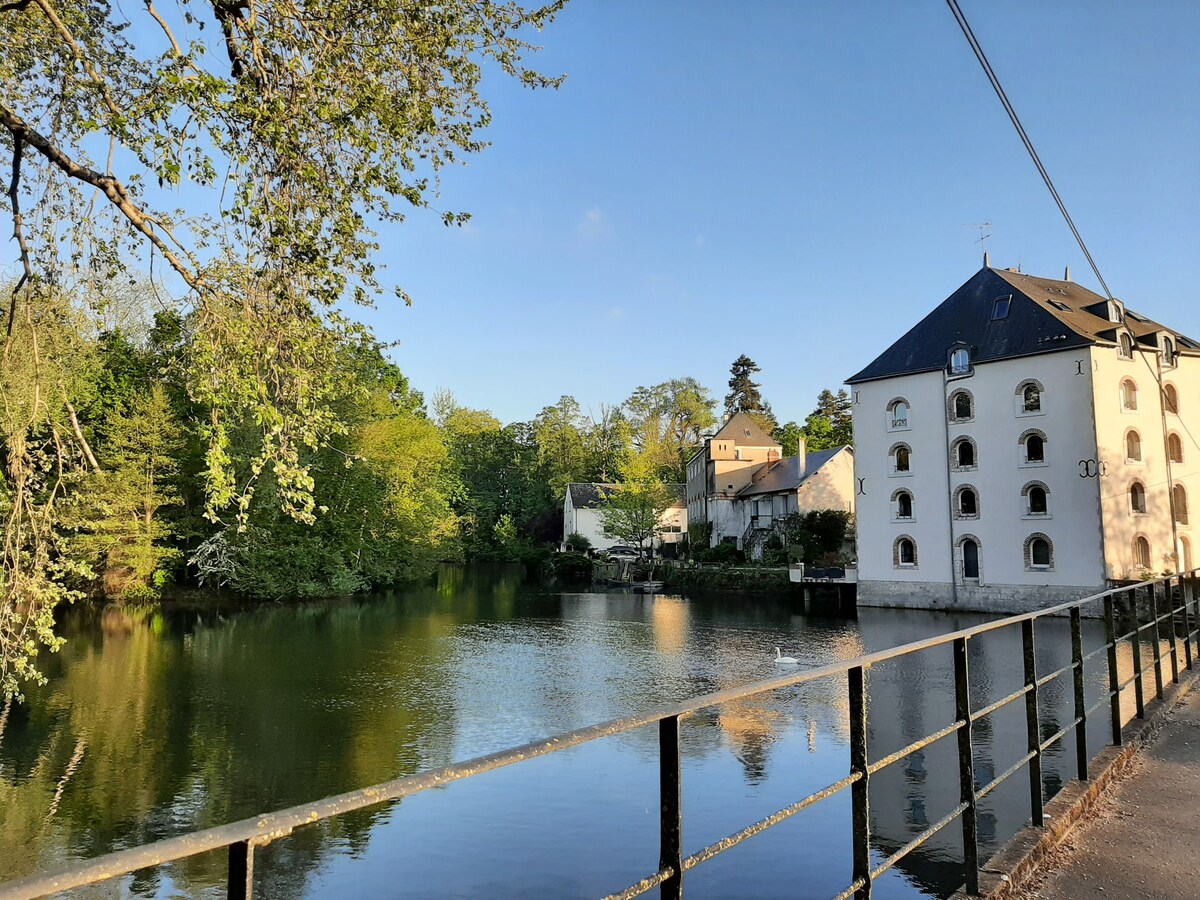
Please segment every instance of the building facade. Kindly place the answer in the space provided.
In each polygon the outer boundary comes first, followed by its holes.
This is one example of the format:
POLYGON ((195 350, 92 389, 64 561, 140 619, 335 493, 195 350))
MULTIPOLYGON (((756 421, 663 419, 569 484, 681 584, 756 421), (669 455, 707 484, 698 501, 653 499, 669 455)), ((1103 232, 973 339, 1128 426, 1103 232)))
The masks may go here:
MULTIPOLYGON (((593 548, 604 549, 619 544, 618 540, 605 536, 601 512, 609 497, 615 491, 621 489, 621 485, 606 483, 569 483, 566 488, 564 504, 563 546, 570 534, 577 533, 587 538, 593 548)), ((688 512, 684 497, 684 484, 668 484, 667 488, 672 494, 674 501, 659 517, 661 532, 656 535, 653 544, 654 548, 671 556, 675 555, 675 545, 679 544, 688 531, 688 512)))
POLYGON ((709 546, 731 542, 754 558, 760 558, 764 539, 790 514, 820 509, 836 509, 853 513, 853 451, 848 447, 807 453, 802 438, 797 456, 782 458, 782 447, 745 413, 737 413, 688 461, 686 487, 689 523, 709 525, 709 546))
POLYGON ((1112 582, 1192 568, 1194 545, 1188 505, 1200 478, 1200 344, 1070 281, 1040 278, 986 266, 864 370, 852 377, 860 604, 1020 611, 1103 590, 1112 582))

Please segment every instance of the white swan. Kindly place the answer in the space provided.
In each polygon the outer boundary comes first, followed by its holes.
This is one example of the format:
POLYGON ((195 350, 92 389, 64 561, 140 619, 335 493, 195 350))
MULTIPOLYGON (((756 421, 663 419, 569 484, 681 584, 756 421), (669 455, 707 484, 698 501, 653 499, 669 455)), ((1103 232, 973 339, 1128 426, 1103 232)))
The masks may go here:
POLYGON ((779 647, 776 647, 776 662, 779 664, 798 664, 799 661, 795 658, 790 656, 783 656, 779 647))

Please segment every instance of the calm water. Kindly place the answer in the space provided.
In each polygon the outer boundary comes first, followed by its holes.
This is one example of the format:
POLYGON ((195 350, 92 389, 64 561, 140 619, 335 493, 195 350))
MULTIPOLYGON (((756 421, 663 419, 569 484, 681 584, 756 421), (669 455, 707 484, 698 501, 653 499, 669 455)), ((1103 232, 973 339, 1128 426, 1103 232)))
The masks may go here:
MULTIPOLYGON (((73 611, 63 623, 68 645, 47 663, 48 685, 11 710, 0 732, 0 880, 424 770, 581 726, 777 674, 774 646, 814 666, 976 623, 981 617, 864 609, 856 621, 799 615, 786 600, 709 600, 550 591, 506 573, 446 570, 428 586, 351 601, 261 608, 218 616, 73 611)), ((657 868, 657 733, 650 727, 300 831, 258 853, 255 874, 264 897, 591 897, 621 889, 657 868)), ((711 711, 684 722, 685 853, 692 852, 847 774, 845 680, 826 680, 711 711)), ((689 897, 829 897, 850 883, 848 791, 688 873, 689 897)), ((870 758, 882 757, 953 720, 949 650, 939 648, 870 671, 870 758)), ((884 770, 872 779, 873 847, 882 860, 958 803, 953 738, 884 770)), ((875 885, 878 897, 945 896, 959 884, 957 825, 953 825, 875 885)), ((224 855, 212 855, 121 880, 76 896, 201 897, 222 894, 224 855)), ((971 667, 977 704, 996 699, 1021 683, 1020 632, 1010 629, 972 644, 971 667)), ((978 781, 988 782, 1024 752, 1023 708, 1014 707, 975 728, 978 781)), ((1028 818, 1028 782, 1016 778, 989 797, 979 825, 986 853, 1028 818)), ((1039 666, 1044 673, 1069 661, 1065 621, 1039 625, 1039 666)), ((1070 684, 1044 687, 1044 737, 1069 716, 1070 684)), ((1075 752, 1070 742, 1045 764, 1048 789, 1069 778, 1075 752)), ((1092 721, 1093 747, 1099 747, 1107 725, 1092 721)), ((1102 695, 1097 666, 1088 703, 1102 695)), ((1085 622, 1092 646, 1103 638, 1085 622)))

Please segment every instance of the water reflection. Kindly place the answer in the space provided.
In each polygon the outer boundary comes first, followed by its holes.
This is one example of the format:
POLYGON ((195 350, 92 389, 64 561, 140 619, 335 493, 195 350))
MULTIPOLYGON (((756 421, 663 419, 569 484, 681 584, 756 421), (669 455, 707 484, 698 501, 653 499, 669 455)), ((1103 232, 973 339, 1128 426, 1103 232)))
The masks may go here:
MULTIPOLYGON (((620 594, 564 594, 523 583, 516 573, 446 570, 429 586, 368 599, 198 615, 75 610, 63 622, 68 645, 47 663, 48 684, 0 722, 0 879, 313 799, 776 674, 774 646, 781 646, 808 667, 979 622, 980 618, 867 609, 856 622, 798 616, 787 601, 702 601, 620 594)), ((260 852, 255 870, 265 897, 489 895, 594 896, 622 888, 657 867, 657 733, 649 727, 385 807, 308 827, 260 852)), ((845 776, 848 726, 845 678, 829 678, 704 711, 684 721, 685 849, 690 852, 845 776)), ((849 810, 842 796, 803 813, 689 875, 689 896, 779 896, 799 882, 813 895, 838 893, 849 881, 849 810)), ((879 758, 949 723, 954 718, 948 648, 880 665, 868 674, 871 758, 879 758)), ((872 825, 879 859, 908 842, 958 803, 956 745, 950 737, 873 776, 872 825)), ((945 895, 959 883, 957 826, 951 826, 911 856, 881 887, 894 896, 945 895)), ((224 885, 224 859, 210 854, 80 895, 201 896, 224 885)), ((980 706, 1020 686, 1020 635, 1012 629, 971 643, 973 702, 980 706)), ((1023 705, 975 725, 976 783, 985 784, 1024 754, 1023 705)), ((990 796, 980 815, 980 839, 988 852, 1028 819, 1028 785, 1019 777, 990 796)), ((1038 666, 1046 673, 1069 659, 1065 621, 1039 625, 1038 666)), ((1071 719, 1069 683, 1044 687, 1045 738, 1071 719)), ((1051 792, 1071 777, 1075 754, 1070 741, 1045 762, 1045 784, 1051 792)), ((1089 723, 1095 748, 1101 746, 1108 726, 1102 717, 1089 723)), ((1088 703, 1104 695, 1103 671, 1096 666, 1088 703)))

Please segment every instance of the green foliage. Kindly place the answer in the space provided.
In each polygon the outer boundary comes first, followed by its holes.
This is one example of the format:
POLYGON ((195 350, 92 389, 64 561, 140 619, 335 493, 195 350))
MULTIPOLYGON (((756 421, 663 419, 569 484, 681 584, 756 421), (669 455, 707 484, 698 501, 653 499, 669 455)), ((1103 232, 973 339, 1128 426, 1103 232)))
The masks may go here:
POLYGON ((785 522, 783 532, 790 557, 803 561, 807 565, 835 563, 840 560, 850 527, 850 514, 843 510, 824 509, 789 516, 785 522))
POLYGON ((591 580, 593 564, 591 559, 583 553, 577 552, 566 552, 553 555, 551 559, 552 570, 556 577, 564 581, 573 582, 586 582, 591 580))
POLYGON ((784 457, 798 456, 800 439, 805 436, 805 429, 792 420, 774 430, 772 437, 781 444, 781 452, 784 457))
POLYGON ((691 377, 670 380, 651 387, 638 387, 622 407, 629 423, 632 451, 621 471, 626 479, 651 477, 665 483, 681 483, 686 481, 686 461, 702 443, 702 434, 716 425, 715 402, 708 390, 691 377))
POLYGON ((721 565, 725 566, 741 564, 745 562, 745 554, 732 542, 722 542, 713 547, 696 550, 693 554, 694 561, 700 563, 721 565))
POLYGON ((623 484, 610 494, 600 512, 600 519, 603 531, 606 536, 636 547, 644 551, 657 535, 662 532, 661 517, 672 501, 670 493, 661 483, 648 481, 623 484))
POLYGON ((572 533, 566 538, 565 543, 567 550, 572 552, 586 554, 593 549, 591 541, 584 535, 577 533, 572 533))
POLYGON ((819 396, 816 409, 808 416, 803 430, 808 452, 835 448, 853 443, 853 433, 851 417, 852 404, 849 396, 844 389, 840 389, 836 395, 826 388, 819 396))

